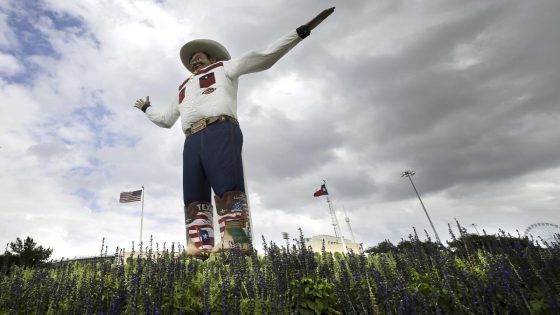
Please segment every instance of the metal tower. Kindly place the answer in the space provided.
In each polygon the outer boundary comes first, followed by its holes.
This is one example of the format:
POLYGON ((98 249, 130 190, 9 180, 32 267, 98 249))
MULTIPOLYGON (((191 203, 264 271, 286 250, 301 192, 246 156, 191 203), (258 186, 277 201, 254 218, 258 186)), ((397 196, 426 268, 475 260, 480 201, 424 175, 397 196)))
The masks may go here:
MULTIPOLYGON (((328 194, 326 196, 327 202, 329 206, 330 213, 335 234, 336 237, 340 239, 343 249, 344 253, 347 253, 348 251, 345 243, 344 238, 340 229, 337 218, 336 213, 333 207, 328 194)), ((326 188, 326 180, 323 180, 325 186, 326 188)))
POLYGON ((345 207, 343 207, 344 212, 345 216, 345 220, 347 224, 350 234, 351 238, 354 243, 356 243, 353 232, 351 227, 350 220, 347 215, 347 213, 345 209, 345 207))

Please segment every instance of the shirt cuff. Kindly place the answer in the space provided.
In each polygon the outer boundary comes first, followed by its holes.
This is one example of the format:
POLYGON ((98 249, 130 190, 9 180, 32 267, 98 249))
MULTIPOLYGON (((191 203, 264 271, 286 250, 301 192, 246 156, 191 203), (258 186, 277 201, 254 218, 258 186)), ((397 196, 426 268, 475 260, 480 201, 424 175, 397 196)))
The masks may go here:
POLYGON ((303 39, 310 35, 311 31, 309 29, 307 25, 302 25, 296 29, 298 36, 303 39))
POLYGON ((140 109, 145 113, 147 109, 147 108, 151 106, 149 103, 147 104, 146 104, 140 109))

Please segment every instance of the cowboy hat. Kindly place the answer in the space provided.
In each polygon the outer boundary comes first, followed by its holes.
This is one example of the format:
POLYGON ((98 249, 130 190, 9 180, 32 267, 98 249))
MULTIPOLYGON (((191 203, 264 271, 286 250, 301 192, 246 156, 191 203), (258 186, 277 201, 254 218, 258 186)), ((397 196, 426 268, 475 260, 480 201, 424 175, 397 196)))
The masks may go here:
POLYGON ((213 57, 218 61, 222 61, 231 59, 230 55, 226 48, 219 43, 213 40, 207 39, 196 39, 184 44, 180 51, 180 57, 183 64, 190 72, 194 72, 193 71, 190 64, 190 60, 193 54, 197 52, 203 52, 213 57))

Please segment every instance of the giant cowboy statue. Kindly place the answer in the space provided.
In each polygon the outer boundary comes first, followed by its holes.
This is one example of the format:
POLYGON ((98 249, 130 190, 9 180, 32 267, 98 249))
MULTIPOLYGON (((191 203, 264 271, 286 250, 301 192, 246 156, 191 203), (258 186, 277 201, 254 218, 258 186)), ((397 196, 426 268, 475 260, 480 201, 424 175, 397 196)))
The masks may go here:
POLYGON ((211 252, 218 252, 236 247, 240 248, 246 253, 252 253, 250 217, 245 191, 243 167, 241 157, 243 137, 237 118, 237 100, 238 78, 243 75, 268 69, 297 44, 334 11, 334 7, 322 12, 306 24, 299 27, 278 40, 265 49, 249 52, 238 58, 231 58, 229 52, 218 42, 207 39, 196 39, 185 44, 180 51, 180 57, 183 64, 191 74, 178 88, 177 95, 172 103, 166 109, 159 109, 151 105, 149 98, 137 100, 134 106, 142 110, 151 121, 160 127, 169 128, 181 117, 182 130, 186 135, 183 152, 183 191, 185 219, 187 236, 186 254, 197 257, 205 257, 211 252), (217 246, 214 242, 213 215, 211 201, 211 188, 215 195, 215 202, 222 241, 217 246))

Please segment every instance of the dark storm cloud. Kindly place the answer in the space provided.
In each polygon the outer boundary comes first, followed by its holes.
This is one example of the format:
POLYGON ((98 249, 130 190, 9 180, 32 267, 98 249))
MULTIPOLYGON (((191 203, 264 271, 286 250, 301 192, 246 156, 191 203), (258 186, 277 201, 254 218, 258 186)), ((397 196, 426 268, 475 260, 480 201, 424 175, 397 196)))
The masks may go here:
POLYGON ((244 131, 250 138, 244 149, 248 156, 258 156, 259 164, 251 164, 251 169, 256 177, 260 178, 264 182, 299 176, 306 172, 310 172, 335 158, 331 149, 342 143, 339 135, 335 133, 332 121, 317 121, 317 117, 308 117, 311 119, 304 121, 293 121, 286 118, 282 112, 276 112, 274 119, 260 118, 254 118, 254 122, 246 127, 244 131), (309 126, 319 127, 315 128, 309 126))
MULTIPOLYGON (((551 29, 558 5, 550 2, 536 4, 496 2, 441 7, 446 16, 439 22, 419 31, 395 55, 363 56, 354 60, 343 60, 328 53, 321 40, 328 37, 314 34, 281 61, 282 70, 309 72, 319 80, 326 80, 333 88, 322 91, 330 102, 321 103, 322 112, 294 130, 288 128, 292 123, 282 118, 269 127, 270 135, 261 134, 253 146, 246 147, 251 156, 267 162, 253 169, 253 176, 264 182, 287 177, 309 178, 318 172, 332 179, 331 184, 343 199, 396 200, 413 197, 413 191, 400 175, 401 169, 394 169, 394 179, 372 179, 366 169, 354 172, 333 167, 339 159, 332 151, 343 148, 365 165, 384 165, 397 162, 417 171, 423 192, 427 193, 476 184, 489 185, 507 181, 531 172, 559 166, 559 129, 555 122, 559 117, 559 91, 553 86, 558 82, 560 70, 554 61, 559 50, 558 32, 551 29), (473 65, 461 66, 462 59, 474 59, 473 65), (324 166, 324 171, 317 169, 318 164, 324 166)), ((343 19, 333 30, 337 35, 354 28, 366 15, 337 8, 336 14, 353 15, 354 19, 343 19)), ((268 196, 264 199, 292 210, 296 202, 268 196)), ((280 195, 293 195, 294 186, 276 188, 280 195)), ((384 15, 398 14, 399 6, 384 9, 384 15)), ((372 37, 370 42, 358 42, 356 48, 376 45, 372 37)), ((376 12, 363 2, 362 12, 376 12)), ((431 15, 438 19, 438 8, 432 7, 431 15)), ((252 136, 258 132, 250 130, 252 136)))
POLYGON ((354 168, 347 169, 342 172, 335 172, 329 179, 331 191, 335 192, 341 199, 354 200, 367 196, 371 197, 379 189, 373 178, 370 177, 363 169, 358 166, 354 168))
MULTIPOLYGON (((345 99, 345 104, 331 104, 332 107, 347 108, 346 112, 338 111, 337 121, 343 146, 366 161, 381 163, 400 161, 429 178, 423 188, 427 192, 445 189, 461 183, 490 182, 496 183, 537 170, 560 166, 558 143, 560 131, 554 122, 558 120, 560 95, 554 84, 558 82, 560 70, 554 61, 559 49, 558 32, 550 30, 556 17, 551 12, 557 11, 559 5, 550 2, 536 4, 499 2, 482 6, 476 2, 470 10, 465 10, 467 14, 456 14, 451 18, 421 31, 398 54, 381 57, 368 57, 351 62, 331 63, 327 70, 335 74, 337 89, 326 93, 345 93, 337 99, 345 99), (469 47, 466 57, 476 58, 475 64, 464 69, 453 67, 455 53, 463 46, 469 47)), ((410 196, 395 179, 381 190, 388 200, 410 196)), ((324 63, 324 59, 333 57, 317 55, 311 66, 324 63)), ((360 180, 361 175, 356 174, 355 180, 360 180)))

